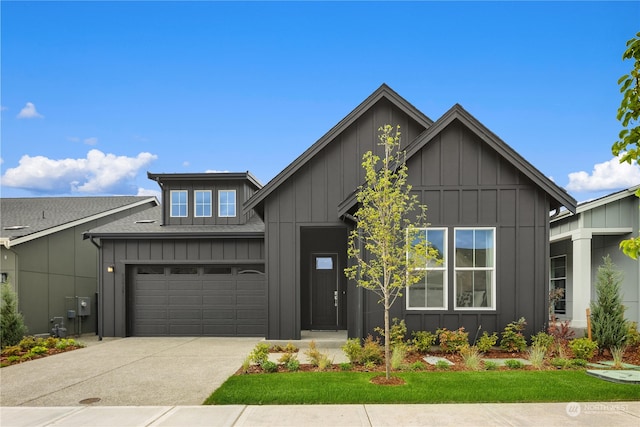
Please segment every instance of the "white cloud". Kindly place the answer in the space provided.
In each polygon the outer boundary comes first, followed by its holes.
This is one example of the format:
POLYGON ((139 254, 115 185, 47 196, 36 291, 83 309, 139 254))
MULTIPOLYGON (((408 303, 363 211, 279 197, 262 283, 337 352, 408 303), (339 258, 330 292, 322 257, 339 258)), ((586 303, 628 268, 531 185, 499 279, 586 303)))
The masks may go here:
POLYGON ((188 167, 190 166, 190 162, 188 161, 184 161, 182 164, 183 167, 188 167))
POLYGON ((228 173, 231 171, 227 170, 205 170, 205 173, 228 173))
POLYGON ((161 192, 158 190, 154 190, 142 188, 138 188, 137 196, 146 196, 151 197, 155 196, 160 202, 161 199, 161 192))
POLYGON ((157 156, 147 152, 140 153, 135 157, 117 156, 113 154, 106 154, 96 149, 92 149, 88 153, 86 158, 76 159, 50 159, 43 156, 24 156, 20 159, 18 167, 7 169, 1 180, 3 186, 19 188, 41 193, 50 193, 115 194, 130 194, 137 190, 132 184, 139 170, 155 160, 157 156))
POLYGON ((98 143, 98 139, 99 138, 95 137, 84 138, 83 142, 88 145, 95 145, 98 143))
POLYGON ((43 118, 44 116, 38 113, 34 104, 30 102, 27 102, 24 108, 22 108, 22 109, 17 116, 17 118, 22 119, 39 118, 43 118))
POLYGON ((640 184, 640 166, 635 162, 632 164, 619 162, 619 158, 612 158, 611 160, 602 163, 596 164, 590 174, 584 171, 574 172, 569 174, 569 182, 566 187, 568 191, 579 192, 594 192, 608 190, 614 190, 628 188, 640 184))

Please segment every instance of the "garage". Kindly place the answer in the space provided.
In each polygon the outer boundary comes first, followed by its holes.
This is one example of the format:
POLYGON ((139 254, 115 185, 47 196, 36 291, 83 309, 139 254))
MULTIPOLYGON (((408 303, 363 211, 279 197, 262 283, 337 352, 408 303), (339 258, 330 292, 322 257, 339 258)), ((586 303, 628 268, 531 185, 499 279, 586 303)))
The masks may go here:
POLYGON ((136 336, 264 336, 266 320, 266 284, 264 270, 264 265, 251 265, 140 265, 131 267, 130 274, 131 284, 128 288, 127 303, 128 308, 127 335, 136 336))

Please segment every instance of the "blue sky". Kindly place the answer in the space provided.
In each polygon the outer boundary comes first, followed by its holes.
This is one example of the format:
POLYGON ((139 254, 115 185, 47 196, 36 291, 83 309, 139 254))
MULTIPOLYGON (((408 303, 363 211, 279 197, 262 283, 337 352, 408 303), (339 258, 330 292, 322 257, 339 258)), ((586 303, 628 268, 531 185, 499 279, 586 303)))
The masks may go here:
POLYGON ((582 201, 640 183, 640 165, 620 166, 609 150, 621 127, 615 116, 621 99, 616 80, 633 66, 621 58, 626 42, 640 30, 640 2, 205 2, 1 2, 1 197, 71 195, 158 194, 157 185, 146 178, 146 172, 165 173, 249 170, 265 184, 385 82, 434 121, 457 102, 541 171, 582 201))

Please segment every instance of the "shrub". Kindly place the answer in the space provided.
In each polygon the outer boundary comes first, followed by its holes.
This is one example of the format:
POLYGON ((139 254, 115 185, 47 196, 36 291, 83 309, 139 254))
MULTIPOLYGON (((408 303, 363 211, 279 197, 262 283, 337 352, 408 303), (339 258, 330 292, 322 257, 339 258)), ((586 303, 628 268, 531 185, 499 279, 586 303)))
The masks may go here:
POLYGON ((16 295, 9 283, 2 283, 0 290, 0 347, 12 346, 18 343, 27 332, 22 314, 18 312, 17 301, 16 295))
POLYGON ((460 353, 463 359, 464 363, 466 367, 472 370, 479 370, 480 368, 481 361, 479 349, 475 346, 465 346, 460 349, 460 353))
POLYGON ((351 363, 343 362, 344 363, 340 363, 339 366, 341 371, 349 371, 353 368, 352 367, 351 363))
POLYGON ((284 352, 291 353, 296 353, 300 350, 295 345, 289 342, 283 349, 284 352))
POLYGON ((450 366, 446 361, 442 360, 438 360, 435 365, 436 368, 440 370, 449 370, 450 368, 450 366))
POLYGON ((286 369, 291 372, 294 372, 299 370, 300 365, 299 361, 295 358, 292 358, 288 360, 285 365, 286 369))
POLYGON ((492 361, 484 361, 484 366, 487 371, 497 370, 499 366, 498 365, 496 362, 492 361))
POLYGON ((482 352, 486 352, 496 345, 498 338, 496 331, 490 335, 485 330, 477 342, 477 349, 482 352))
POLYGON ((41 355, 47 353, 48 351, 47 347, 40 345, 38 345, 31 348, 30 352, 35 355, 41 355))
POLYGON ((42 339, 39 339, 33 336, 26 336, 21 339, 18 344, 23 350, 29 350, 37 345, 41 344, 42 339))
POLYGON ((595 353, 598 348, 597 343, 587 338, 578 338, 580 339, 575 339, 569 342, 569 346, 576 358, 581 359, 589 360, 594 357, 595 353))
POLYGON ((4 356, 13 356, 18 355, 23 352, 23 348, 18 345, 12 345, 14 346, 10 346, 3 348, 1 354, 4 356))
POLYGON ((542 368, 547 351, 547 348, 541 345, 532 345, 529 351, 529 360, 534 367, 540 369, 542 368))
POLYGON ((321 354, 316 366, 321 370, 325 370, 332 365, 333 361, 332 359, 329 359, 328 355, 324 354, 321 354))
POLYGON ((583 359, 577 358, 579 359, 572 359, 570 362, 571 366, 574 367, 579 368, 583 368, 587 366, 588 362, 588 361, 583 359))
POLYGON ((396 370, 400 368, 403 363, 406 356, 406 345, 401 345, 395 344, 397 345, 393 347, 391 359, 391 367, 396 370))
POLYGON ((370 335, 368 335, 363 344, 362 349, 362 356, 361 363, 366 364, 369 362, 373 363, 375 365, 381 364, 384 359, 384 350, 380 344, 379 339, 375 339, 370 335))
POLYGON ((268 373, 273 373, 277 371, 278 367, 276 363, 269 360, 266 360, 260 365, 263 370, 268 373))
POLYGON ((513 359, 509 359, 504 362, 506 367, 507 366, 510 369, 521 369, 525 367, 524 363, 518 360, 513 359))
POLYGON ((627 321, 626 323, 627 329, 626 340, 625 344, 629 346, 634 346, 640 344, 640 333, 638 329, 638 323, 634 321, 627 321))
POLYGON ((351 363, 360 364, 362 361, 362 349, 361 342, 359 338, 353 338, 347 340, 345 344, 341 347, 343 351, 351 363))
POLYGON ((556 357, 551 359, 550 364, 555 367, 559 369, 563 369, 569 367, 571 363, 570 360, 560 357, 556 357))
POLYGON ((468 332, 465 332, 464 327, 460 327, 457 331, 450 331, 445 328, 438 329, 436 332, 438 336, 441 350, 445 352, 452 353, 460 350, 464 346, 469 344, 468 339, 468 332))
POLYGON ((615 346, 610 349, 612 355, 613 361, 613 366, 615 369, 619 369, 623 367, 623 363, 622 362, 624 354, 626 347, 624 346, 615 346))
POLYGON ((419 361, 417 361, 412 364, 408 367, 413 371, 421 371, 425 369, 425 364, 419 361))
POLYGON ((591 312, 592 334, 600 349, 610 348, 623 345, 626 339, 628 329, 625 323, 624 314, 624 309, 620 292, 620 286, 622 279, 622 273, 616 269, 609 256, 603 257, 603 264, 598 268, 596 286, 596 301, 591 303, 591 312))
POLYGON ((416 331, 412 332, 412 337, 411 343, 415 349, 419 352, 424 353, 428 352, 434 344, 437 338, 436 335, 428 331, 416 331))
POLYGON ((501 335, 500 347, 504 350, 511 352, 519 352, 524 350, 528 344, 522 332, 527 324, 523 316, 517 321, 513 321, 507 325, 501 335))
MULTIPOLYGON (((392 318, 392 325, 390 325, 390 336, 389 343, 392 350, 396 345, 400 345, 405 343, 405 337, 407 332, 407 328, 404 319, 400 320, 400 322, 398 318, 392 318)), ((373 330, 383 337, 385 336, 384 329, 379 327, 377 327, 373 330)))
POLYGON ((332 362, 327 355, 321 352, 317 347, 316 343, 312 340, 309 344, 309 349, 305 353, 309 360, 310 364, 323 370, 327 368, 332 362))
POLYGON ((269 345, 265 343, 258 343, 252 351, 249 356, 251 361, 257 364, 262 366, 264 362, 268 361, 269 351, 269 345))
POLYGON ((551 349, 555 341, 553 336, 543 331, 541 331, 531 337, 531 343, 532 347, 543 348, 547 353, 551 349))
POLYGON ((279 363, 285 365, 287 365, 290 361, 298 359, 297 358, 297 354, 295 353, 283 353, 278 360, 279 363))
POLYGON ((249 356, 247 356, 244 360, 241 368, 243 373, 248 373, 249 369, 251 365, 251 357, 249 356))

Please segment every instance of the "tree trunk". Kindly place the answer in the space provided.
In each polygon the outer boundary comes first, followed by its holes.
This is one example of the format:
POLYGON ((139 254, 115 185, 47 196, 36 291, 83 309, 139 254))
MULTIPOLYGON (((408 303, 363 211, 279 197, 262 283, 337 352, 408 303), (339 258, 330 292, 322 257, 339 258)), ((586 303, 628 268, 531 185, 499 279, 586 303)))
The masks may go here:
POLYGON ((385 340, 384 347, 385 355, 385 359, 386 379, 390 378, 391 363, 390 350, 390 338, 389 305, 389 298, 388 294, 385 294, 384 305, 384 320, 385 340))

